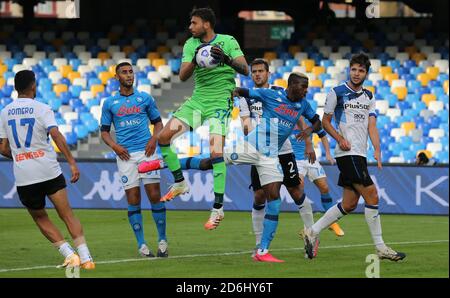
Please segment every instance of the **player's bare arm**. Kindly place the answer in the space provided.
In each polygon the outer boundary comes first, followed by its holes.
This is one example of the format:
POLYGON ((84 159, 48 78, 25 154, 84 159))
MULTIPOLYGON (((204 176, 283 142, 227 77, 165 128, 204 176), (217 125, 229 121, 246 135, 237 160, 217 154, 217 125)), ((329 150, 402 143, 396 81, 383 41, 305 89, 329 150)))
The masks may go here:
POLYGON ((109 131, 103 131, 105 130, 101 131, 101 136, 103 141, 119 156, 119 158, 126 161, 130 159, 130 156, 127 149, 120 145, 115 142, 111 136, 111 135, 109 131))
POLYGON ((70 167, 72 175, 71 178, 71 183, 74 183, 78 181, 80 176, 80 173, 76 164, 75 160, 72 155, 64 137, 59 131, 58 127, 54 127, 50 129, 49 133, 58 148, 65 157, 70 167))
POLYGON ((369 119, 368 130, 370 139, 375 150, 374 151, 374 157, 377 161, 377 165, 380 170, 382 168, 381 151, 380 144, 380 140, 378 130, 376 126, 376 117, 374 116, 370 116, 369 119))
POLYGON ((240 117, 241 119, 241 123, 243 130, 245 136, 247 136, 249 132, 253 130, 253 129, 251 121, 251 117, 247 116, 240 117))
POLYGON ((336 161, 335 160, 331 154, 330 147, 328 139, 326 135, 324 135, 321 139, 323 146, 325 150, 325 153, 327 161, 330 162, 331 165, 335 164, 336 161))
POLYGON ((145 151, 145 155, 148 157, 154 154, 154 153, 156 149, 157 142, 157 138, 153 136, 155 136, 159 135, 160 131, 164 128, 163 127, 162 121, 157 121, 159 122, 154 123, 153 134, 146 146, 145 151))
POLYGON ((189 79, 192 75, 195 69, 195 65, 196 66, 193 62, 183 62, 180 69, 179 76, 179 77, 181 81, 185 81, 189 79))
MULTIPOLYGON (((316 158, 315 152, 313 146, 311 139, 308 137, 307 137, 303 140, 305 140, 305 156, 308 161, 312 164, 315 162, 316 158)), ((302 132, 307 129, 311 129, 312 131, 312 128, 308 126, 304 120, 303 116, 301 116, 298 121, 297 123, 299 127, 301 132, 302 132)))
POLYGON ((302 123, 301 116, 297 122, 297 124, 300 128, 301 132, 296 136, 297 140, 302 141, 307 139, 314 132, 318 132, 322 128, 322 124, 320 120, 318 115, 316 114, 310 121, 312 125, 313 126, 307 126, 304 122, 302 123), (302 127, 303 127, 305 128, 303 130, 302 127))
POLYGON ((331 122, 333 115, 331 114, 324 113, 322 121, 323 125, 323 127, 327 133, 337 141, 341 149, 345 151, 349 151, 351 149, 351 145, 349 141, 347 140, 336 131, 332 125, 331 122))
POLYGON ((0 153, 4 156, 12 160, 13 159, 12 157, 11 150, 10 148, 8 139, 0 139, 0 153))

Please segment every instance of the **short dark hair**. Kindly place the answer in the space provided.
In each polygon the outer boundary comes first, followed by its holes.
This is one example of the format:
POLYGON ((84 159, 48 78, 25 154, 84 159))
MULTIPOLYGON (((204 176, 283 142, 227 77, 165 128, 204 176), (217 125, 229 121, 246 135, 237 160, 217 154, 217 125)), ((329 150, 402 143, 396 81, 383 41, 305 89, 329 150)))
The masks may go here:
POLYGON ((297 72, 293 72, 289 75, 288 80, 288 85, 290 85, 294 82, 292 81, 302 80, 306 80, 308 83, 309 79, 305 74, 297 72))
POLYGON ((371 65, 369 57, 365 54, 364 53, 360 53, 352 56, 350 62, 350 67, 355 64, 359 64, 365 67, 367 72, 369 72, 369 69, 371 65))
POLYGON ((427 156, 424 152, 420 152, 417 157, 418 157, 420 165, 421 164, 427 164, 429 162, 429 158, 427 156))
POLYGON ((23 70, 16 73, 14 80, 15 89, 16 89, 18 93, 22 93, 28 91, 29 89, 36 81, 34 72, 30 70, 23 70))
POLYGON ((203 8, 193 8, 193 9, 190 14, 190 16, 191 18, 195 16, 200 18, 205 22, 209 22, 212 28, 214 28, 216 23, 216 17, 214 12, 211 8, 207 7, 203 8))
POLYGON ((264 65, 264 66, 267 72, 268 70, 269 72, 269 65, 267 61, 263 59, 259 58, 257 58, 253 60, 250 65, 251 67, 251 68, 255 65, 264 65))
POLYGON ((116 73, 117 74, 121 67, 125 66, 129 66, 133 67, 132 66, 129 62, 121 62, 123 63, 119 63, 116 67, 115 69, 116 73))

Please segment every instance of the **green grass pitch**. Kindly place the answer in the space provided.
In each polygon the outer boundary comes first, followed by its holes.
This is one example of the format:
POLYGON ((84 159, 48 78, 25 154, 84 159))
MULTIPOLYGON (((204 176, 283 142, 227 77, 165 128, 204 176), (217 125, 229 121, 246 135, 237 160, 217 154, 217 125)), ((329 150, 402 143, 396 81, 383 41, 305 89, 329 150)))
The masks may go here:
MULTIPOLYGON (((324 277, 365 277, 367 255, 375 252, 363 214, 355 214, 344 217, 340 223, 346 234, 338 239, 331 231, 322 231, 318 258, 311 260, 304 259, 303 243, 297 235, 302 224, 297 213, 281 213, 278 230, 270 250, 276 257, 286 260, 283 264, 261 263, 254 262, 250 256, 254 243, 250 212, 226 212, 224 220, 216 231, 204 231, 203 224, 210 213, 205 211, 167 211, 170 258, 166 259, 142 259, 137 254, 137 246, 127 218, 127 210, 74 210, 83 225, 88 244, 98 267, 92 271, 80 271, 81 278, 100 277, 181 277, 227 277, 231 278, 252 277, 324 277)), ((447 216, 382 215, 382 221, 384 240, 395 249, 406 253, 408 258, 398 263, 382 260, 380 264, 380 277, 449 277, 449 220, 447 216)), ((61 256, 40 233, 25 209, 0 209, 0 277, 65 277, 65 270, 54 268, 63 261, 61 256)), ((150 212, 146 209, 143 213, 146 239, 153 252, 157 249, 156 229, 150 212)), ((48 212, 67 237, 68 233, 53 209, 48 212)), ((316 221, 322 214, 315 214, 316 221)))

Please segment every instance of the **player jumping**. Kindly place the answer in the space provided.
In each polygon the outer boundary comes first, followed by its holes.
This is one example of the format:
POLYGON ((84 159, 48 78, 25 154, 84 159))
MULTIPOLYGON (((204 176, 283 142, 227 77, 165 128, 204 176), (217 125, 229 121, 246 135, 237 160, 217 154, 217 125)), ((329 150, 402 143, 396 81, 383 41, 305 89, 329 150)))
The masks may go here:
POLYGON ((54 245, 65 258, 62 267, 80 267, 86 269, 94 269, 95 265, 86 243, 82 227, 79 221, 73 213, 68 201, 66 189, 66 182, 57 159, 57 156, 47 136, 51 136, 56 145, 66 158, 72 174, 71 183, 77 182, 80 176, 76 163, 68 147, 64 137, 59 131, 54 114, 48 105, 35 101, 36 91, 36 85, 35 74, 28 70, 18 71, 13 81, 19 97, 4 108, 0 116, 0 153, 14 161, 14 173, 18 196, 21 202, 25 206, 43 235, 54 245), (45 200, 46 196, 51 200, 59 216, 64 222, 72 238, 78 254, 64 238, 60 231, 49 218, 45 208, 45 200))
POLYGON ((343 84, 332 89, 327 97, 323 117, 323 126, 327 133, 337 141, 338 145, 335 150, 335 156, 340 173, 338 185, 343 187, 343 200, 329 209, 311 228, 306 228, 302 234, 305 244, 305 248, 309 258, 316 257, 318 249, 318 238, 321 231, 352 211, 357 207, 361 195, 365 201, 365 216, 379 259, 387 259, 395 261, 402 260, 407 256, 403 253, 394 251, 383 242, 379 210, 378 209, 379 199, 376 188, 368 172, 366 156, 367 152, 367 141, 369 136, 374 147, 374 156, 378 164, 378 169, 382 168, 379 136, 376 124, 375 100, 371 92, 363 88, 363 84, 368 74, 370 66, 369 56, 362 54, 358 54, 353 56, 350 62, 350 80, 343 84), (339 132, 335 130, 330 122, 334 113, 339 132))
POLYGON ((215 229, 224 216, 223 207, 223 197, 225 189, 226 171, 223 155, 223 148, 227 131, 228 121, 232 104, 232 93, 235 86, 235 72, 246 75, 248 74, 248 66, 238 43, 233 36, 214 33, 215 19, 214 12, 208 8, 198 8, 191 12, 190 30, 193 36, 184 44, 182 63, 179 76, 182 81, 186 81, 194 74, 195 87, 191 98, 186 101, 176 112, 158 136, 158 142, 165 162, 172 173, 175 181, 166 195, 162 197, 161 201, 168 201, 181 194, 188 192, 189 188, 184 179, 181 167, 177 155, 170 147, 173 138, 178 136, 190 128, 194 129, 203 124, 204 121, 209 120, 210 146, 210 155, 213 164, 214 186, 215 200, 211 214, 204 226, 209 230, 215 229), (196 53, 202 47, 209 44, 213 46, 211 54, 220 64, 216 67, 211 69, 201 68, 196 65, 196 53))
POLYGON ((139 254, 148 257, 154 257, 154 254, 150 251, 144 238, 143 225, 141 210, 141 203, 140 182, 142 182, 152 207, 152 215, 155 222, 158 234, 158 246, 157 257, 168 257, 168 246, 166 234, 166 210, 164 202, 160 202, 160 171, 155 171, 144 174, 138 173, 137 167, 140 162, 159 158, 155 152, 157 144, 156 138, 152 137, 149 128, 149 122, 154 125, 154 134, 157 135, 164 128, 154 98, 147 94, 135 91, 133 87, 134 79, 134 74, 132 65, 126 62, 116 65, 116 78, 120 83, 120 89, 117 94, 106 99, 102 106, 101 129, 101 136, 103 140, 117 155, 117 165, 128 203, 128 219, 137 241, 139 254), (110 131, 112 123, 114 125, 117 142, 111 137, 110 131))

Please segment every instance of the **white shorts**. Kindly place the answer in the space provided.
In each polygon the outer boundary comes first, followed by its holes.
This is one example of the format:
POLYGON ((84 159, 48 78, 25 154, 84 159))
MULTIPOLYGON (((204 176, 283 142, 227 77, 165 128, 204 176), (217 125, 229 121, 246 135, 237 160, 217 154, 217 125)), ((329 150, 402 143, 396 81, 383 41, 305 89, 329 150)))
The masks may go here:
POLYGON ((145 173, 138 173, 138 166, 141 162, 159 159, 156 153, 149 157, 146 157, 144 151, 136 152, 130 153, 130 159, 127 161, 121 160, 118 156, 116 157, 118 169, 122 184, 125 190, 131 188, 140 186, 141 179, 144 184, 160 183, 160 170, 153 171, 145 173))
POLYGON ((297 165, 299 172, 301 176, 306 177, 312 182, 318 179, 322 178, 326 178, 326 175, 324 170, 320 163, 316 160, 313 164, 310 164, 308 160, 297 160, 297 165))
POLYGON ((261 186, 276 182, 283 182, 283 173, 278 157, 269 157, 264 155, 257 151, 255 147, 245 141, 242 142, 239 142, 236 148, 226 148, 224 154, 224 159, 225 163, 230 164, 246 164, 255 165, 257 169, 260 178, 261 186))

